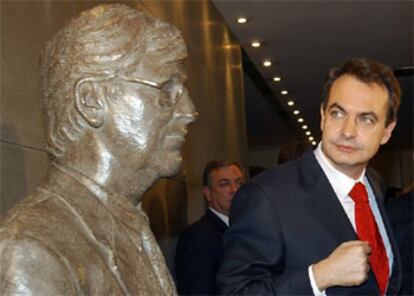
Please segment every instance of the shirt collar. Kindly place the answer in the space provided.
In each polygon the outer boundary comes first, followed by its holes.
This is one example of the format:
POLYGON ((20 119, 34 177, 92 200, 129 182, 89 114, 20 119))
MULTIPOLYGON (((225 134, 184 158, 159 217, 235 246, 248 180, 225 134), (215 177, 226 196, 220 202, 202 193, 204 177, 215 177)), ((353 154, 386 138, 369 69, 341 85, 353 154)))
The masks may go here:
POLYGON ((228 226, 229 226, 229 218, 228 216, 221 213, 211 207, 208 207, 209 211, 210 210, 217 216, 228 226))
POLYGON ((330 162, 323 152, 321 142, 319 142, 318 147, 314 150, 314 154, 319 164, 327 177, 337 196, 342 200, 347 197, 349 193, 352 189, 356 182, 360 182, 366 185, 365 178, 364 179, 365 173, 365 168, 360 177, 356 180, 349 177, 335 168, 330 162))

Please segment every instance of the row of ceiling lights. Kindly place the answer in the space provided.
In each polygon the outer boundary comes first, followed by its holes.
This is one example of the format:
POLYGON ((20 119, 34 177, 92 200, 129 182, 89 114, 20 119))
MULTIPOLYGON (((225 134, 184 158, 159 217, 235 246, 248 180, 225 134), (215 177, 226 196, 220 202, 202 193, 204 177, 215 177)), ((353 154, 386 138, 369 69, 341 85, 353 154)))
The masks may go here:
MULTIPOLYGON (((308 126, 304 123, 304 118, 302 117, 298 117, 300 113, 299 109, 294 108, 295 103, 293 99, 292 98, 286 102, 288 106, 293 108, 292 112, 295 117, 296 115, 296 119, 298 123, 302 124, 301 127, 305 132, 305 134, 308 138, 308 140, 313 144, 311 145, 315 145, 317 144, 313 136, 312 135, 311 131, 308 130, 308 126)), ((264 67, 268 67, 272 66, 272 62, 270 58, 263 60, 262 64, 264 67)), ((261 42, 258 40, 253 40, 250 45, 254 48, 258 48, 261 46, 261 42)), ((248 19, 245 17, 240 17, 236 20, 240 24, 244 24, 248 22, 248 19)), ((272 79, 273 82, 277 83, 282 81, 282 77, 280 76, 274 76, 272 79)), ((284 89, 280 91, 280 94, 284 96, 288 95, 288 90, 284 89)))

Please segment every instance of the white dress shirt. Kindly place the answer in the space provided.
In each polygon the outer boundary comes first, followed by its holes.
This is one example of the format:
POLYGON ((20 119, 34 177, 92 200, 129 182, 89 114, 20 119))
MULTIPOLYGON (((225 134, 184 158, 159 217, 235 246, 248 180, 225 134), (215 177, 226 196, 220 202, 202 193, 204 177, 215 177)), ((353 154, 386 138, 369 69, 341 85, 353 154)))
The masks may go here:
POLYGON ((227 226, 228 228, 229 226, 229 217, 219 212, 211 207, 208 207, 209 211, 210 210, 224 222, 227 226))
MULTIPOLYGON (((322 151, 321 144, 320 142, 318 146, 314 151, 315 157, 329 181, 337 197, 356 232, 354 200, 348 195, 357 181, 364 184, 367 190, 369 203, 380 233, 383 240, 387 255, 389 264, 390 275, 391 275, 393 260, 394 259, 389 240, 373 191, 365 174, 365 169, 357 180, 351 178, 334 168, 322 151)), ((325 291, 319 291, 314 278, 312 267, 312 264, 308 269, 310 280, 314 294, 315 295, 326 295, 325 291)))

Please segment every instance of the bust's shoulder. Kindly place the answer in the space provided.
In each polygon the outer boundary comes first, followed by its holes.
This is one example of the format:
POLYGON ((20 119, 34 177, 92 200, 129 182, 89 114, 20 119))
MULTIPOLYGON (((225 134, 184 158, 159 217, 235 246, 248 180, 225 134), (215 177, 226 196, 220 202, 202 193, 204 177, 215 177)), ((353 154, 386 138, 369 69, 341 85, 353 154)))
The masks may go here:
POLYGON ((21 246, 15 250, 31 249, 34 246, 41 249, 43 248, 51 250, 58 249, 63 245, 72 245, 71 239, 74 237, 79 237, 80 230, 82 227, 76 220, 76 216, 79 212, 72 212, 70 208, 58 197, 52 195, 44 190, 38 189, 35 193, 25 198, 3 214, 0 218, 0 240, 3 245, 12 246, 21 246))
POLYGON ((25 234, 17 234, 11 231, 2 231, 0 234, 0 255, 2 267, 0 274, 0 280, 3 284, 0 288, 0 295, 12 295, 27 294, 29 290, 32 295, 75 295, 75 286, 72 281, 72 277, 69 269, 62 257, 52 248, 43 242, 36 239, 25 234))
POLYGON ((0 233, 5 233, 13 232, 24 233, 29 230, 36 227, 36 225, 45 223, 50 224, 49 221, 53 219, 54 211, 59 206, 55 199, 51 195, 50 193, 45 192, 38 188, 35 193, 24 198, 15 205, 0 216, 0 233))

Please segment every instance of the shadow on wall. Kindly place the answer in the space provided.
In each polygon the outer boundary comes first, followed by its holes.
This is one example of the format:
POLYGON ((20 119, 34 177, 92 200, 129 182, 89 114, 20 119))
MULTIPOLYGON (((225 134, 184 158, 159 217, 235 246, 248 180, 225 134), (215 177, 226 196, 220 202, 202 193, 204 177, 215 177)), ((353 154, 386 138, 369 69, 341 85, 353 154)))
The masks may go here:
POLYGON ((151 228, 156 238, 161 250, 164 255, 166 262, 171 274, 175 277, 174 272, 175 268, 174 264, 175 250, 179 234, 187 225, 186 213, 187 211, 187 198, 186 185, 183 180, 174 178, 165 178, 158 181, 145 195, 142 202, 143 208, 149 217, 151 228))
POLYGON ((17 143, 19 142, 13 127, 1 125, 1 132, 2 138, 0 144, 0 213, 1 213, 12 207, 17 201, 21 200, 24 196, 28 195, 27 177, 25 174, 25 166, 24 147, 13 143, 17 143), (7 136, 8 141, 4 140, 3 136, 7 136))

